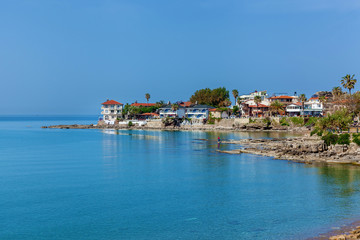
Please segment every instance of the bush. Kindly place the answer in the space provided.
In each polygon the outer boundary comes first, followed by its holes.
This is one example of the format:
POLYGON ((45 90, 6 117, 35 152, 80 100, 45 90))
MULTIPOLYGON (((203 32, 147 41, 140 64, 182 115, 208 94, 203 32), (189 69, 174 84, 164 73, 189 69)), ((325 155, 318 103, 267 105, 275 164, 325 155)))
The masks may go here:
POLYGON ((279 122, 281 124, 279 125, 285 126, 289 126, 290 125, 287 120, 286 118, 281 118, 279 122))
POLYGON ((350 144, 350 135, 347 133, 343 133, 345 134, 340 134, 338 138, 337 143, 340 144, 345 145, 343 144, 348 145, 350 144))
POLYGON ((325 144, 328 146, 330 146, 332 144, 336 144, 338 140, 338 135, 336 134, 334 134, 330 132, 328 132, 328 133, 320 139, 324 140, 325 144))
POLYGON ((317 117, 309 117, 305 124, 305 126, 310 126, 315 125, 318 119, 317 117))
POLYGON ((130 127, 134 125, 131 120, 130 122, 129 120, 128 125, 130 127))
POLYGON ((357 144, 359 147, 360 145, 360 139, 356 137, 357 138, 353 138, 353 142, 357 144))
POLYGON ((271 125, 271 121, 269 117, 267 117, 263 119, 263 123, 267 125, 265 126, 268 127, 271 125))
POLYGON ((360 145, 360 139, 359 139, 360 137, 360 133, 353 133, 352 135, 353 139, 352 142, 356 143, 359 147, 360 145))
POLYGON ((256 120, 254 120, 251 118, 249 118, 249 123, 256 123, 256 120))
POLYGON ((290 117, 289 120, 295 125, 303 126, 304 124, 304 119, 301 117, 290 117))

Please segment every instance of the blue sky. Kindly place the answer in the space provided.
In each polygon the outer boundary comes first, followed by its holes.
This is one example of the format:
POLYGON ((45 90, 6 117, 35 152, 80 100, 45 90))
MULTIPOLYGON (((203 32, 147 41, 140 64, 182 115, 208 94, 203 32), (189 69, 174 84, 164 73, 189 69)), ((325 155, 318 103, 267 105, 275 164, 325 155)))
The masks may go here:
POLYGON ((356 0, 235 0, 153 0, 105 1, 17 0, 0 0, 0 77, 1 81, 0 114, 99 114, 99 104, 108 98, 122 102, 145 101, 144 93, 151 93, 151 102, 162 100, 168 101, 187 100, 195 90, 207 87, 213 88, 223 86, 230 90, 237 88, 241 94, 257 90, 267 90, 271 93, 305 93, 309 95, 319 90, 328 90, 339 85, 341 77, 348 73, 356 74, 360 82, 360 1, 356 0))

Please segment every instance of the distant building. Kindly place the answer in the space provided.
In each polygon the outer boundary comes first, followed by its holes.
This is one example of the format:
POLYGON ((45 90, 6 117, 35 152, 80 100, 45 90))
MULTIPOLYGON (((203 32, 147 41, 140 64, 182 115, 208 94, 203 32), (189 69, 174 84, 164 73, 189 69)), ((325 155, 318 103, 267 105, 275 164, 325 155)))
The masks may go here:
POLYGON ((271 103, 277 101, 278 101, 283 104, 287 106, 288 105, 298 102, 299 102, 299 100, 298 96, 292 96, 283 95, 279 96, 273 96, 269 98, 268 98, 270 102, 271 103))
MULTIPOLYGON (((247 95, 240 95, 238 98, 243 102, 250 100, 254 100, 255 96, 260 96, 262 101, 264 101, 267 97, 267 91, 256 91, 255 89, 255 91, 247 95)), ((239 106, 239 104, 237 103, 235 104, 239 106)))
POLYGON ((114 124, 117 119, 118 118, 122 118, 123 104, 118 102, 114 100, 107 100, 106 102, 102 103, 101 111, 102 119, 106 124, 114 124))
POLYGON ((249 116, 263 117, 269 110, 269 106, 268 105, 260 104, 256 105, 257 104, 253 105, 248 105, 249 111, 249 116))
POLYGON ((160 118, 173 117, 178 117, 180 118, 185 117, 185 107, 178 105, 178 109, 177 110, 173 109, 172 105, 170 104, 167 105, 160 108, 159 109, 159 114, 160 118))
POLYGON ((220 109, 212 108, 213 109, 209 109, 209 113, 213 116, 211 117, 218 118, 229 118, 229 114, 228 111, 224 111, 220 109))
POLYGON ((308 100, 308 101, 304 103, 304 115, 311 116, 322 116, 323 114, 323 104, 320 102, 319 97, 313 97, 308 100))
POLYGON ((208 119, 209 115, 209 109, 213 108, 213 107, 206 105, 201 105, 197 104, 199 105, 194 105, 186 108, 186 112, 185 115, 187 118, 198 119, 208 119))
POLYGON ((190 107, 191 105, 195 105, 190 102, 191 101, 184 102, 180 101, 182 102, 178 102, 179 105, 183 107, 190 107))
POLYGON ((295 103, 293 103, 289 105, 286 106, 286 113, 287 115, 292 117, 293 116, 300 116, 302 112, 302 104, 299 102, 295 103))
POLYGON ((155 113, 144 113, 136 115, 136 119, 141 120, 154 119, 159 118, 159 114, 155 113))

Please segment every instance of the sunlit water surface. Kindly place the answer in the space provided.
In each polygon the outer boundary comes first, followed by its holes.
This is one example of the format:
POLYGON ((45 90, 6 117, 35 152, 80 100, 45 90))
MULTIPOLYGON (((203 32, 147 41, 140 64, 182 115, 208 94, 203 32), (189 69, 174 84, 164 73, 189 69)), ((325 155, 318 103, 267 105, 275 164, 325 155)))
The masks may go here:
MULTIPOLYGON (((284 134, 256 133, 233 133, 107 130, 40 129, 42 125, 79 123, 96 123, 96 117, 41 117, 0 117, 0 239, 283 239, 303 239, 353 221, 359 217, 360 197, 359 190, 360 172, 359 168, 344 166, 314 166, 281 161, 266 157, 245 154, 233 155, 218 153, 217 136, 226 139, 288 137, 284 134)), ((219 145, 220 150, 238 147, 234 145, 219 145)))

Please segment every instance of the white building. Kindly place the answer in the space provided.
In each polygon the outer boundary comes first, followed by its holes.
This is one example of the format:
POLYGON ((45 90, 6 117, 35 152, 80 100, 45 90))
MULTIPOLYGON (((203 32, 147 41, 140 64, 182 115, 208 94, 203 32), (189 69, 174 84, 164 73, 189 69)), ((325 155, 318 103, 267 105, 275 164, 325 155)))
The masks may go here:
POLYGON ((308 100, 308 101, 304 103, 304 115, 315 116, 321 116, 323 113, 323 104, 320 102, 319 97, 313 97, 308 100))
POLYGON ((178 117, 180 118, 185 117, 185 108, 179 105, 177 110, 173 109, 172 105, 170 104, 163 107, 159 108, 159 114, 160 118, 172 117, 170 118, 178 117))
MULTIPOLYGON (((264 101, 267 97, 267 91, 255 91, 253 92, 248 95, 242 95, 238 97, 242 102, 250 100, 254 100, 255 96, 260 96, 262 101, 264 101)), ((238 105, 238 103, 235 104, 238 105)))
POLYGON ((118 118, 122 118, 123 104, 113 100, 107 100, 106 102, 102 103, 101 111, 102 119, 106 124, 114 124, 117 119, 118 118))
POLYGON ((186 112, 185 116, 188 118, 195 119, 208 119, 209 115, 209 109, 213 108, 212 107, 207 105, 193 105, 195 106, 191 106, 187 108, 186 107, 186 112))
POLYGON ((292 116, 290 117, 295 116, 303 115, 301 114, 302 112, 302 104, 299 102, 295 103, 293 103, 289 105, 286 106, 286 111, 287 115, 292 116))

